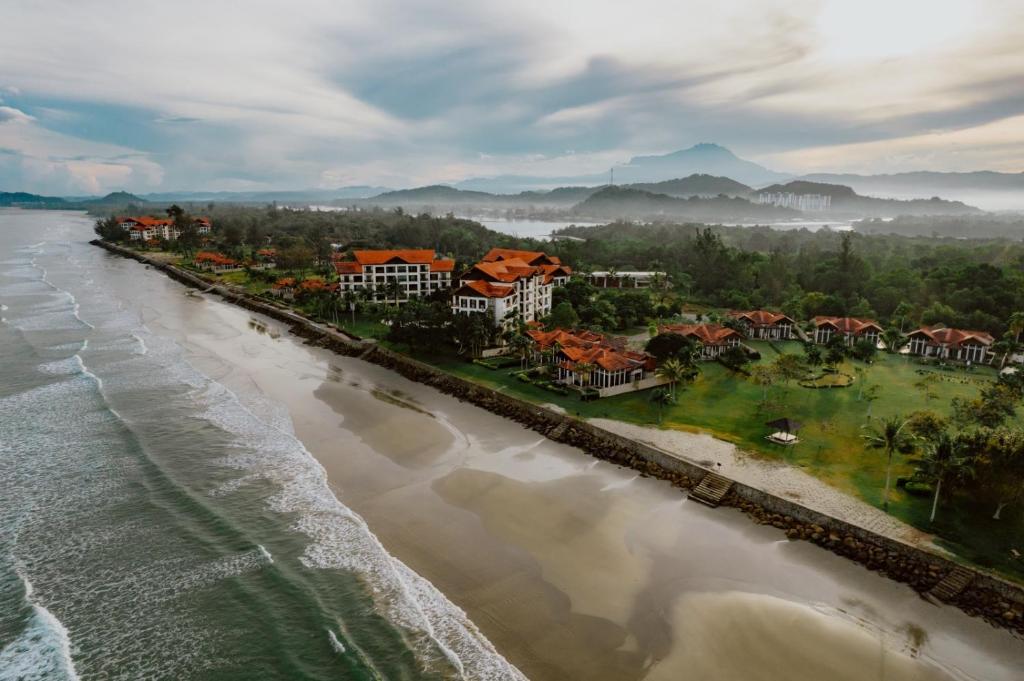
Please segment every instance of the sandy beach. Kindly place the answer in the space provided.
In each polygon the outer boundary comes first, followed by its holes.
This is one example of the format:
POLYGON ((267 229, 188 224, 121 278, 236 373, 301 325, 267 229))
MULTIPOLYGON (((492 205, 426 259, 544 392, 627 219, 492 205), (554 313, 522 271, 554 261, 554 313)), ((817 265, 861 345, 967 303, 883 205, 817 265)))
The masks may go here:
MULTIPOLYGON (((1015 679, 1024 661, 1024 643, 956 610, 928 605, 911 590, 807 543, 787 541, 778 529, 754 525, 736 510, 702 508, 669 485, 596 460, 512 423, 370 364, 305 346, 277 324, 211 298, 182 296, 181 309, 154 311, 147 324, 154 332, 173 335, 186 347, 191 363, 246 399, 274 401, 288 407, 297 435, 327 471, 334 493, 364 518, 385 547, 460 606, 503 655, 531 679, 788 679, 1015 679), (181 314, 189 315, 189 334, 182 334, 181 314)), ((703 437, 678 432, 667 445, 708 449, 703 437)))

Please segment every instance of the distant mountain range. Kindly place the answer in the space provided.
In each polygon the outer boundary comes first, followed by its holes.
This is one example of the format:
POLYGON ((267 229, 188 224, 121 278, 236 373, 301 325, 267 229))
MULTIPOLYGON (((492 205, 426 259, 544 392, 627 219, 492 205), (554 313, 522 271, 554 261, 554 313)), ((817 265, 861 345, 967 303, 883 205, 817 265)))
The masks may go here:
POLYGON ((102 197, 92 197, 88 198, 78 197, 60 197, 44 196, 22 192, 0 192, 0 207, 14 207, 77 210, 87 209, 105 206, 119 207, 131 204, 142 204, 147 202, 137 196, 126 192, 114 192, 102 197))
POLYGON ((784 184, 771 185, 760 190, 755 193, 791 193, 799 195, 815 194, 831 197, 831 206, 828 214, 862 218, 891 217, 898 215, 920 216, 925 215, 958 215, 979 214, 985 212, 978 208, 959 201, 950 201, 938 198, 901 200, 895 199, 886 199, 860 195, 849 186, 803 180, 797 180, 784 184))

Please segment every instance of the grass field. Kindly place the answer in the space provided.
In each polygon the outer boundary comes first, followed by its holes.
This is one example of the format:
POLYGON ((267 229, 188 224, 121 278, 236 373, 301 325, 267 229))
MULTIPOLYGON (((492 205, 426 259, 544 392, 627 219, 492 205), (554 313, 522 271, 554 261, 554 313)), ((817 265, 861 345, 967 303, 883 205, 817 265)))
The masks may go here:
MULTIPOLYGON (((771 386, 764 404, 762 387, 716 363, 703 363, 698 378, 679 392, 677 403, 664 408, 662 427, 709 432, 748 451, 797 466, 837 488, 881 507, 885 473, 884 454, 864 447, 864 427, 892 415, 906 415, 923 408, 948 416, 952 397, 974 397, 983 386, 996 379, 996 371, 989 367, 948 370, 926 367, 904 357, 880 354, 871 366, 847 360, 838 370, 857 377, 851 387, 813 390, 796 384, 771 386), (784 448, 764 440, 771 430, 765 422, 784 415, 802 423, 799 445, 784 448), (930 398, 914 385, 928 372, 937 376, 930 398)), ((914 496, 894 487, 890 499, 890 512, 912 525, 940 536, 946 547, 980 565, 993 568, 1019 579, 1024 578, 1024 563, 1009 554, 1012 547, 1024 552, 1024 519, 1020 508, 1005 510, 1001 521, 992 520, 993 503, 975 504, 964 498, 944 499, 934 526, 928 522, 931 497, 914 496)), ((449 355, 418 355, 422 359, 460 376, 536 403, 553 403, 583 418, 611 418, 654 426, 659 415, 647 392, 634 393, 583 403, 574 395, 562 396, 516 380, 506 371, 494 371, 449 355)), ((800 343, 752 342, 766 364, 781 352, 801 353, 800 343)), ((914 470, 905 457, 897 454, 893 478, 910 475, 914 470)))

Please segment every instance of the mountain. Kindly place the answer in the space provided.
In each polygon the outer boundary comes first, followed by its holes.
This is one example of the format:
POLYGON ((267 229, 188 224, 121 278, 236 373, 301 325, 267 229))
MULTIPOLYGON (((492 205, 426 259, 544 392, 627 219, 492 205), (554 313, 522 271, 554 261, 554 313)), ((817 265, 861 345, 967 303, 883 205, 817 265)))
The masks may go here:
POLYGON ((989 171, 965 172, 945 172, 917 171, 904 173, 871 175, 820 173, 806 175, 799 179, 847 185, 860 193, 890 198, 913 199, 926 199, 939 195, 977 205, 988 210, 1024 210, 1024 173, 1004 173, 989 171))
POLYGON ((701 143, 687 149, 663 155, 633 157, 626 165, 614 168, 616 183, 658 182, 673 178, 685 177, 696 174, 707 174, 727 177, 746 184, 755 185, 784 180, 790 176, 770 170, 753 162, 739 158, 729 150, 719 145, 710 143, 701 143))
POLYGON ((504 175, 486 178, 472 178, 454 184, 459 189, 497 193, 513 193, 535 190, 549 190, 560 186, 577 185, 604 185, 609 183, 613 169, 615 184, 657 183, 677 178, 684 178, 694 175, 708 175, 732 178, 736 181, 750 185, 759 185, 791 179, 791 175, 776 172, 752 162, 738 157, 725 147, 710 143, 702 143, 689 148, 661 155, 635 156, 625 164, 598 173, 570 176, 558 176, 550 177, 523 175, 504 175))
POLYGON ((982 210, 959 201, 950 201, 938 198, 902 200, 862 196, 849 186, 803 180, 795 180, 788 183, 772 185, 763 188, 757 193, 775 193, 816 194, 831 197, 831 208, 826 212, 830 215, 843 214, 855 217, 891 217, 899 215, 913 216, 936 215, 958 215, 981 214, 982 210))
POLYGON ((800 212, 792 209, 756 204, 744 198, 722 196, 711 198, 694 197, 679 198, 626 187, 606 186, 575 207, 572 212, 579 217, 598 219, 674 219, 698 222, 717 222, 780 221, 801 216, 800 212))
POLYGON ((62 207, 65 203, 64 199, 58 197, 54 197, 38 195, 25 192, 0 192, 0 207, 18 207, 49 208, 62 207))
POLYGON ((147 201, 133 194, 123 191, 119 191, 110 193, 103 197, 81 201, 78 203, 94 206, 102 205, 121 206, 125 206, 131 204, 142 204, 147 203, 147 201))
POLYGON ((266 204, 275 202, 287 204, 328 204, 335 201, 368 198, 390 190, 386 187, 358 185, 329 189, 287 190, 233 191, 187 191, 152 193, 143 195, 144 199, 154 202, 218 202, 266 204))

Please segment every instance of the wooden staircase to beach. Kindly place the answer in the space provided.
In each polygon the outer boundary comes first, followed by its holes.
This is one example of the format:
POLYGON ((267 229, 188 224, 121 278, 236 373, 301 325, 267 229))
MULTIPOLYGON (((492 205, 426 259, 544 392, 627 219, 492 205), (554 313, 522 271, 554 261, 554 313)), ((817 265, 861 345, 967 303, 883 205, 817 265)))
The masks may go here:
POLYGON ((970 571, 958 565, 927 593, 930 600, 942 602, 950 602, 963 592, 970 584, 974 578, 974 574, 970 571))
POLYGON ((732 481, 714 473, 708 473, 702 479, 698 485, 690 492, 689 497, 712 508, 717 507, 730 489, 733 483, 732 481))

